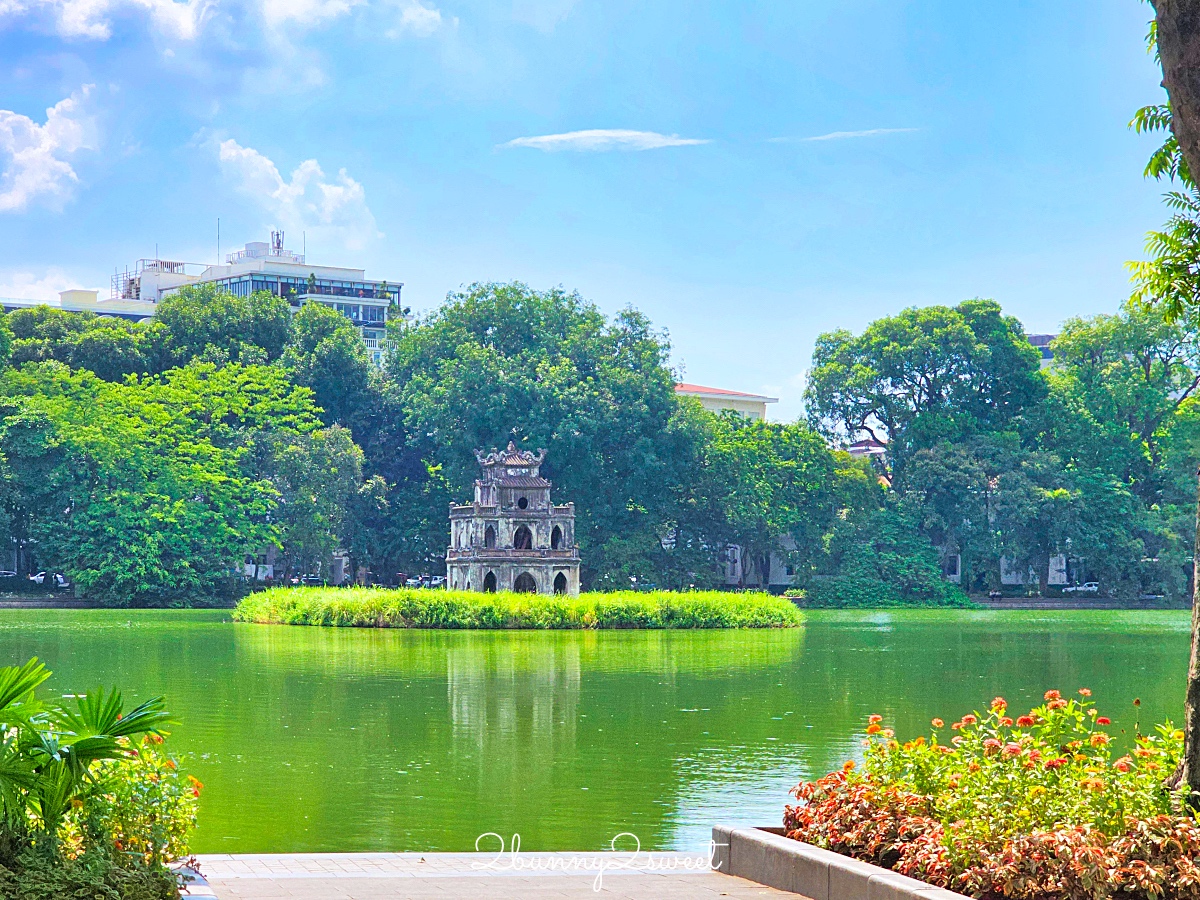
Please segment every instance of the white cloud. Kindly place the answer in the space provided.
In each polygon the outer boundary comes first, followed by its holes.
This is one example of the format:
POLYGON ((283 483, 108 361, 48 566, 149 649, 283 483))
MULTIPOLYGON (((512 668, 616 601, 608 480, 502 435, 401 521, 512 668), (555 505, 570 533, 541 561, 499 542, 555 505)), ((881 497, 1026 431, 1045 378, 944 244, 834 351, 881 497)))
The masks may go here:
POLYGON ((253 198, 275 220, 270 224, 290 230, 312 232, 319 240, 340 242, 350 249, 359 249, 368 242, 380 236, 375 219, 367 205, 362 185, 341 169, 335 179, 327 179, 316 159, 304 161, 292 171, 290 181, 285 181, 274 162, 253 148, 245 147, 230 139, 219 143, 219 159, 225 172, 235 180, 239 189, 253 198))
POLYGON ((0 174, 0 212, 23 211, 34 199, 41 199, 53 206, 61 205, 70 195, 79 178, 70 163, 62 157, 94 146, 94 127, 90 119, 82 114, 81 108, 94 85, 84 85, 81 90, 48 109, 45 124, 41 126, 28 117, 9 110, 0 110, 0 160, 4 164, 0 174))
POLYGON ((710 143, 709 139, 682 138, 677 135, 666 135, 655 132, 618 129, 593 129, 565 133, 517 138, 499 146, 506 147, 521 147, 539 149, 545 151, 579 151, 588 152, 618 150, 634 150, 638 151, 680 146, 700 145, 710 143))
POLYGON ((206 13, 217 0, 107 0, 0 0, 0 16, 17 14, 37 10, 46 10, 53 16, 56 31, 61 37, 106 40, 112 35, 111 17, 128 10, 144 11, 159 30, 166 36, 186 40, 195 39, 206 13))
POLYGON ((27 272, 9 272, 0 276, 0 297, 41 301, 50 301, 57 300, 60 291, 81 288, 82 284, 59 269, 50 269, 45 274, 40 276, 27 272))
POLYGON ((892 134, 918 132, 918 128, 878 128, 855 131, 839 131, 811 137, 780 137, 767 139, 770 143, 790 143, 813 142, 869 137, 892 134))
MULTIPOLYGON (((426 37, 432 34, 442 26, 444 21, 441 12, 437 8, 424 6, 419 0, 405 0, 399 4, 399 17, 395 28, 391 29, 386 33, 388 37, 396 37, 404 33, 410 33, 420 37, 426 37)), ((456 23, 457 19, 452 19, 451 23, 456 23)))

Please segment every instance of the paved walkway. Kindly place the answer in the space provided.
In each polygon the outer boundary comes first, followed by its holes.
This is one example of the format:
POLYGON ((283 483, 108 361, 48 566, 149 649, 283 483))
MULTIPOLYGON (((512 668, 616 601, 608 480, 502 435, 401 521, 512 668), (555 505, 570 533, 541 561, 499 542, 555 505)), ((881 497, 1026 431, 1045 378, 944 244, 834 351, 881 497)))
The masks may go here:
POLYGON ((498 855, 487 853, 395 853, 231 855, 200 855, 200 870, 207 884, 194 884, 187 894, 197 900, 214 897, 223 900, 494 900, 566 900, 599 897, 605 900, 693 900, 791 898, 798 896, 708 870, 706 855, 674 853, 525 853, 498 855))

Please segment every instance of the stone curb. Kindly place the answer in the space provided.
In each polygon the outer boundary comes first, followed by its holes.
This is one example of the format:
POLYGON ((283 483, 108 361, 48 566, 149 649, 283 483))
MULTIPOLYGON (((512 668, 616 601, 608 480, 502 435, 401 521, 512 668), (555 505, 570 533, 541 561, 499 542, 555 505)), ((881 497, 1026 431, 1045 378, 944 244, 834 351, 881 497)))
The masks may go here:
POLYGON ((201 873, 196 869, 185 865, 172 868, 180 882, 180 894, 181 900, 217 900, 215 893, 201 873))
POLYGON ((741 828, 717 825, 713 827, 713 869, 775 888, 803 895, 814 900, 970 900, 964 896, 840 854, 785 837, 780 828, 741 828))

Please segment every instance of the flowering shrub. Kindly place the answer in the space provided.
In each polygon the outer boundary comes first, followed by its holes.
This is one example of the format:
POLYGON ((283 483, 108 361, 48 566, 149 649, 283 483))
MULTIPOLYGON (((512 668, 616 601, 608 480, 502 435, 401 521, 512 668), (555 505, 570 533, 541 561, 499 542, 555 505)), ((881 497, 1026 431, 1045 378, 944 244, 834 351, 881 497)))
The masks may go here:
POLYGON ((85 846, 85 835, 92 833, 110 842, 115 850, 138 858, 147 865, 158 865, 188 857, 188 833, 195 827, 202 784, 191 775, 181 775, 174 759, 163 753, 161 736, 145 735, 139 743, 124 742, 126 758, 95 763, 92 774, 99 788, 87 804, 79 803, 67 816, 61 835, 70 855, 77 855, 85 846))
POLYGON ((1112 724, 1095 709, 1085 688, 1077 701, 1048 690, 1041 706, 1013 719, 1003 698, 996 698, 985 713, 970 714, 949 726, 935 718, 931 735, 900 743, 877 715, 869 717, 863 771, 850 762, 840 771, 793 789, 800 805, 786 807, 784 824, 789 836, 892 869, 942 887, 981 897, 1007 897, 1025 900, 1104 900, 1116 894, 1141 898, 1182 897, 1200 899, 1200 828, 1192 818, 1174 814, 1179 800, 1163 785, 1181 757, 1183 733, 1166 724, 1153 735, 1136 735, 1132 752, 1118 755, 1104 726, 1112 724))

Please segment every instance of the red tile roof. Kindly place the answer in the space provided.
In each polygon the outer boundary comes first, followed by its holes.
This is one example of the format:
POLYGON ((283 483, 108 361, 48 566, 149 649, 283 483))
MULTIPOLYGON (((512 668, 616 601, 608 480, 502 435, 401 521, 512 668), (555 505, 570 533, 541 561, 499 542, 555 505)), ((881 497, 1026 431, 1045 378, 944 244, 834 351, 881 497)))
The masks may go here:
POLYGON ((718 397, 730 397, 754 400, 763 400, 769 402, 775 402, 775 398, 771 398, 766 396, 722 389, 686 383, 679 383, 674 387, 677 393, 690 395, 695 394, 708 395, 718 397))

